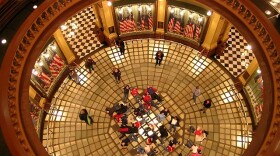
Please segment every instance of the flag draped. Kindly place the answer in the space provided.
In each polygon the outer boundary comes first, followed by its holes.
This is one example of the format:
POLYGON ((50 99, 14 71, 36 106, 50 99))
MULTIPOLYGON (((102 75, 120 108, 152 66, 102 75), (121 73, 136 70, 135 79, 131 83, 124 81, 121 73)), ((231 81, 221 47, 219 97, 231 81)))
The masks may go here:
POLYGON ((184 29, 184 36, 189 38, 193 38, 194 36, 194 31, 195 25, 191 23, 190 23, 186 25, 184 29))
POLYGON ((201 27, 198 25, 196 25, 195 36, 194 38, 197 40, 201 39, 200 38, 201 31, 201 27))

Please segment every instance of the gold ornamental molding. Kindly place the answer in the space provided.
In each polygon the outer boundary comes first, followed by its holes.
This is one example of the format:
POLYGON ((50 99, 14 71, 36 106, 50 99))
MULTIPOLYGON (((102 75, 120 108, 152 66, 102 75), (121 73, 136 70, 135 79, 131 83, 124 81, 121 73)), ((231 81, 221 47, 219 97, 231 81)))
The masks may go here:
MULTIPOLYGON (((43 2, 24 22, 10 43, 1 67, 1 98, 2 102, 1 107, 1 127, 10 149, 13 155, 48 155, 41 143, 32 124, 28 105, 28 89, 31 70, 34 63, 45 43, 58 28, 60 24, 79 10, 93 3, 97 2, 97 0, 49 0, 43 2)), ((279 135, 280 109, 280 97, 279 93, 280 89, 279 83, 280 77, 279 71, 280 67, 280 47, 273 42, 279 40, 279 35, 263 14, 248 0, 197 0, 223 15, 233 23, 248 41, 254 41, 253 46, 257 47, 256 56, 261 61, 260 66, 265 75, 264 81, 266 89, 265 94, 266 97, 263 117, 260 122, 260 126, 257 131, 256 135, 248 148, 243 155, 263 155, 267 152, 277 148, 276 142, 279 135), (261 126, 266 126, 266 131, 262 132, 260 129, 261 126)))

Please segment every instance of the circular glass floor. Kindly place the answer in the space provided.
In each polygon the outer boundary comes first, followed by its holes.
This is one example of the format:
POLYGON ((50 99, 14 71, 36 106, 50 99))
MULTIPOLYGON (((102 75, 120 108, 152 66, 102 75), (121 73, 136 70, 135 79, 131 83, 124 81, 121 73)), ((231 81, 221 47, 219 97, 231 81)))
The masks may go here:
MULTIPOLYGON (((119 156, 124 155, 137 155, 135 147, 147 145, 144 137, 140 136, 137 142, 131 142, 127 151, 121 149, 118 129, 120 124, 116 123, 105 111, 105 107, 112 107, 114 103, 121 102, 123 95, 123 87, 127 84, 133 87, 138 87, 141 93, 149 85, 157 88, 164 101, 159 109, 152 108, 152 116, 156 116, 163 107, 169 108, 170 114, 163 123, 169 130, 170 115, 177 115, 181 121, 176 133, 170 133, 165 142, 165 147, 170 139, 176 138, 182 143, 186 143, 187 138, 195 141, 195 135, 188 132, 189 125, 199 126, 208 131, 209 135, 202 143, 198 142, 203 148, 203 155, 217 156, 222 155, 232 156, 233 155, 241 155, 247 147, 251 140, 252 136, 251 120, 248 116, 247 109, 241 95, 235 90, 233 82, 225 69, 215 61, 200 55, 199 52, 187 46, 178 43, 165 40, 144 39, 140 40, 130 40, 125 42, 126 49, 125 55, 121 55, 115 47, 107 47, 91 55, 96 64, 93 72, 89 73, 85 67, 84 62, 79 65, 78 72, 80 84, 76 84, 76 82, 67 78, 60 87, 52 100, 52 106, 45 120, 43 139, 43 144, 51 155, 57 156, 62 155, 72 156, 97 155, 119 156), (82 108, 88 109, 89 114, 93 115, 94 124, 89 126, 79 119, 79 113, 82 108), (165 56, 162 62, 161 66, 155 66, 154 56, 158 50, 162 50, 165 56), (122 74, 122 80, 119 85, 115 81, 111 73, 114 67, 119 68, 122 74), (212 107, 204 113, 200 111, 203 101, 209 98, 212 100, 212 107), (194 104, 192 97, 192 89, 199 85, 202 94, 197 98, 197 104, 194 104)), ((163 147, 156 144, 155 147, 158 151, 158 155, 172 155, 177 156, 180 152, 184 155, 188 155, 192 152, 182 144, 176 147, 175 151, 171 153, 166 152, 163 147)), ((129 103, 134 106, 135 102, 132 96, 129 94, 129 103)), ((133 117, 131 114, 129 123, 133 117)))

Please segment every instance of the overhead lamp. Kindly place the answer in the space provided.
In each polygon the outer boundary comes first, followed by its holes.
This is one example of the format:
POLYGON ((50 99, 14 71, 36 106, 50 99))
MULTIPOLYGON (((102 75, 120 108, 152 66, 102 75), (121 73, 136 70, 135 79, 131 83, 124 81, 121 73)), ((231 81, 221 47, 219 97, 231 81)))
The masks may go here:
POLYGON ((56 46, 54 45, 51 46, 52 50, 56 50, 56 46))
POLYGON ((257 72, 259 75, 261 72, 261 71, 258 67, 257 72))
POLYGON ((47 58, 49 58, 50 55, 47 53, 43 55, 47 58))
POLYGON ((183 9, 180 13, 181 17, 182 16, 184 15, 184 11, 183 9))
POLYGON ((174 13, 174 8, 171 8, 171 11, 169 12, 174 13))
POLYGON ((33 9, 37 9, 38 6, 37 5, 33 5, 33 9))
POLYGON ((270 15, 271 13, 271 11, 270 10, 266 10, 265 13, 266 15, 270 15))
POLYGON ((75 35, 75 32, 72 31, 68 34, 71 36, 75 35))
POLYGON ((189 16, 189 18, 193 18, 193 14, 192 12, 189 16))
POLYGON ((211 10, 210 12, 209 10, 207 13, 207 16, 211 16, 212 14, 211 10))
POLYGON ((71 23, 71 25, 73 29, 77 29, 78 27, 75 23, 71 23))
POLYGON ((252 49, 252 46, 251 45, 247 45, 247 49, 250 50, 252 49))
POLYGON ((37 75, 38 75, 38 71, 34 69, 32 70, 32 74, 37 75))
POLYGON ((64 30, 68 29, 67 28, 67 26, 65 25, 61 25, 61 29, 64 30))
POLYGON ((121 14, 123 13, 123 11, 120 7, 118 13, 121 14))
POLYGON ((112 2, 110 1, 108 1, 107 4, 108 6, 112 6, 112 2))
POLYGON ((43 66, 43 62, 41 61, 39 61, 38 65, 41 66, 43 66))
POLYGON ((7 40, 6 39, 2 39, 1 42, 2 44, 6 44, 7 42, 7 40))
POLYGON ((139 4, 138 11, 141 11, 142 9, 140 5, 139 4))
POLYGON ((128 10, 131 14, 132 11, 132 8, 130 7, 129 6, 128 10))
POLYGON ((152 9, 152 7, 150 6, 148 6, 148 11, 151 11, 152 9))

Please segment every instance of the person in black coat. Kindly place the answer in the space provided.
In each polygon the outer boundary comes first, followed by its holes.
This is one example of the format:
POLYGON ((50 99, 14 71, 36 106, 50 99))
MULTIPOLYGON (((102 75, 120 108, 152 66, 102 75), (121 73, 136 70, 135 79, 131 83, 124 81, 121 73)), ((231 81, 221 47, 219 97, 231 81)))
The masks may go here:
POLYGON ((79 116, 80 120, 85 121, 86 124, 88 125, 92 125, 93 121, 92 117, 89 115, 86 109, 82 109, 79 114, 79 116))
POLYGON ((114 77, 116 81, 116 83, 120 83, 121 77, 121 73, 119 69, 118 68, 114 68, 112 74, 114 77))
POLYGON ((112 117, 115 112, 121 108, 120 104, 118 103, 116 103, 112 106, 114 107, 109 108, 111 107, 107 107, 106 109, 106 113, 109 114, 110 117, 112 117))
POLYGON ((205 113, 207 111, 205 110, 211 107, 211 99, 208 99, 203 102, 203 107, 204 105, 203 109, 199 110, 204 112, 202 113, 205 113))
POLYGON ((129 126, 125 125, 127 126, 121 126, 119 129, 120 134, 121 132, 121 136, 118 138, 121 139, 126 136, 124 135, 127 134, 138 133, 138 128, 134 126, 129 126))
POLYGON ((125 49, 125 45, 123 40, 120 40, 119 43, 119 48, 122 56, 123 54, 124 56, 125 49))
POLYGON ((127 102, 130 89, 129 85, 125 85, 125 87, 123 89, 124 94, 123 98, 123 102, 127 103, 125 102, 127 102))
POLYGON ((159 127, 159 131, 161 135, 160 136, 160 140, 161 144, 164 144, 164 139, 168 137, 168 133, 167 130, 164 125, 163 125, 159 127))
POLYGON ((85 63, 85 67, 90 70, 89 71, 90 74, 92 70, 94 70, 93 64, 94 66, 96 64, 95 60, 94 62, 92 58, 88 58, 85 63))
POLYGON ((156 62, 155 66, 157 65, 161 66, 160 65, 163 59, 164 55, 164 54, 160 49, 156 54, 155 56, 156 62))

